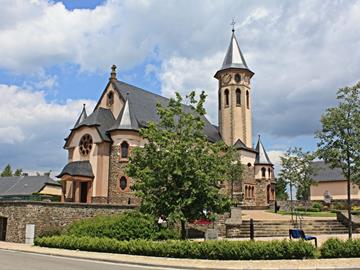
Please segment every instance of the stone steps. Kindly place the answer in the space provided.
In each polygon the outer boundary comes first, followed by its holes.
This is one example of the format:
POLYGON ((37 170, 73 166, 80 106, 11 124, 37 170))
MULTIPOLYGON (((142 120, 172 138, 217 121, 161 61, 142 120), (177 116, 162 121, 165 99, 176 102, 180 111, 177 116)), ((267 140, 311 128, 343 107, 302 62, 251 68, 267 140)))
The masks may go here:
MULTIPOLYGON (((289 234, 289 229, 297 227, 300 225, 294 226, 290 221, 254 220, 254 237, 287 237, 289 234)), ((323 234, 347 234, 347 227, 346 227, 336 220, 302 220, 301 224, 301 228, 305 231, 305 233, 310 235, 323 234)), ((250 220, 244 220, 242 224, 238 226, 228 226, 228 237, 239 237, 250 238, 250 220)), ((360 229, 355 229, 355 232, 360 232, 360 229)))

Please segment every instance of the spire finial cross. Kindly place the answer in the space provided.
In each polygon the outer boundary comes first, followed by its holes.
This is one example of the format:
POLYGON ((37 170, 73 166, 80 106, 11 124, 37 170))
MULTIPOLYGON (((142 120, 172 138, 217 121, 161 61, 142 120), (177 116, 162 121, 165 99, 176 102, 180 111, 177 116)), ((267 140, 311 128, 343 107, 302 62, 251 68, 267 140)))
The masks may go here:
POLYGON ((235 27, 234 29, 236 22, 233 17, 231 24, 229 25, 232 25, 232 32, 235 32, 235 27))

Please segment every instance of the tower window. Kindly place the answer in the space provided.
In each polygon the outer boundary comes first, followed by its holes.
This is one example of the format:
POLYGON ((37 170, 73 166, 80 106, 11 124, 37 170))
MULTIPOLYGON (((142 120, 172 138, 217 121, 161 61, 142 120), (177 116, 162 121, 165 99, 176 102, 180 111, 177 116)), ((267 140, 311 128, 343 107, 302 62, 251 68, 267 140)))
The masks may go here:
POLYGON ((241 81, 241 77, 240 74, 236 74, 234 78, 237 83, 238 83, 241 81))
POLYGON ((240 89, 236 89, 236 104, 237 106, 241 106, 241 90, 240 89))
POLYGON ((268 175, 270 179, 271 177, 271 170, 272 169, 268 168, 268 175))
POLYGON ((226 88, 224 92, 225 96, 225 105, 228 106, 229 106, 229 90, 227 89, 226 88))
POLYGON ((263 166, 263 168, 261 168, 262 176, 264 179, 266 176, 266 170, 263 166))
POLYGON ((250 106, 249 95, 249 91, 246 91, 246 98, 247 108, 248 110, 250 106))
POLYGON ((121 158, 128 158, 129 144, 125 141, 121 143, 121 158))
POLYGON ((111 91, 110 91, 107 96, 107 102, 108 106, 109 106, 113 105, 114 101, 114 93, 111 91))
POLYGON ((125 190, 127 186, 127 181, 126 177, 122 176, 120 179, 120 181, 119 185, 121 190, 125 190))
POLYGON ((218 102, 219 108, 220 111, 221 109, 221 93, 219 92, 218 100, 219 104, 218 102))

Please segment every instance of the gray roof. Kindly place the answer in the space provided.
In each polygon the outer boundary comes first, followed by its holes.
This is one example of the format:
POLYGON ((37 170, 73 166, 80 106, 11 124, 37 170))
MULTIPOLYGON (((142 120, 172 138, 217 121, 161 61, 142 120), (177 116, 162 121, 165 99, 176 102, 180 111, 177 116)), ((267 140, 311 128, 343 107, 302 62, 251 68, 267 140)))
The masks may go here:
POLYGON ((84 121, 87 117, 86 108, 85 109, 85 105, 84 103, 83 109, 79 117, 74 126, 74 128, 78 127, 80 123, 84 121))
POLYGON ((323 161, 314 161, 312 164, 314 169, 314 173, 313 178, 316 181, 334 181, 345 180, 346 178, 343 174, 341 169, 339 168, 331 168, 329 164, 327 164, 323 161))
POLYGON ((103 107, 99 107, 94 110, 92 114, 90 115, 76 126, 73 130, 77 129, 84 126, 95 126, 98 130, 102 139, 106 141, 110 142, 111 140, 107 133, 108 129, 114 124, 115 120, 115 119, 112 113, 109 109, 101 108, 103 107))
POLYGON ((257 153, 257 151, 255 149, 247 147, 239 138, 234 145, 234 148, 238 150, 242 149, 245 150, 252 152, 257 153))
POLYGON ((235 35, 235 32, 233 31, 231 38, 230 44, 227 51, 226 55, 224 59, 223 64, 220 70, 222 70, 230 68, 239 68, 246 69, 250 70, 247 65, 244 57, 241 51, 235 35))
POLYGON ((259 135, 258 140, 256 147, 257 155, 256 154, 255 164, 272 165, 273 165, 269 158, 265 149, 261 141, 260 137, 259 135))
POLYGON ((45 185, 55 185, 59 186, 60 184, 52 179, 48 176, 15 176, 13 177, 0 177, 0 196, 4 196, 27 195, 31 195, 41 191, 45 185))
POLYGON ((60 178, 65 175, 76 176, 80 176, 94 178, 94 173, 93 175, 92 167, 89 161, 75 161, 69 163, 64 167, 62 171, 57 177, 60 178))
MULTIPOLYGON (((158 102, 164 107, 168 106, 169 99, 145 90, 117 80, 114 82, 115 88, 124 99, 127 104, 113 126, 109 130, 133 129, 136 130, 146 126, 149 121, 158 122, 160 121, 156 106, 158 102)), ((204 132, 210 141, 219 141, 221 138, 218 129, 208 121, 206 117, 202 117, 205 123, 204 132)), ((191 107, 184 105, 183 108, 185 112, 192 112, 191 107)))

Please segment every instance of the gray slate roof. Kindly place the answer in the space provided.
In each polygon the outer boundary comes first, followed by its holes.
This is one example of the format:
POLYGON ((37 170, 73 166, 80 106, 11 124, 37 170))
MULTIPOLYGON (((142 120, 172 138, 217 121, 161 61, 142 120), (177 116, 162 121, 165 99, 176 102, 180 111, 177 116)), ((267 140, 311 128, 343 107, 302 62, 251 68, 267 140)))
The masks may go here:
POLYGON ((258 152, 254 149, 247 147, 239 138, 234 145, 234 148, 238 150, 241 149, 256 153, 258 152))
POLYGON ((334 181, 345 180, 346 178, 343 174, 341 169, 339 168, 332 168, 327 164, 323 161, 314 161, 312 164, 314 168, 314 172, 313 179, 316 181, 334 181))
MULTIPOLYGON (((109 130, 124 129, 131 129, 138 130, 142 127, 145 127, 149 121, 157 122, 159 121, 159 117, 157 113, 156 104, 159 103, 164 106, 168 106, 169 99, 145 90, 123 82, 116 80, 114 83, 115 87, 119 93, 126 101, 128 107, 124 106, 123 110, 113 126, 109 130), (123 117, 127 117, 126 121, 122 121, 123 117), (121 126, 121 123, 127 123, 126 125, 121 126), (132 126, 128 126, 130 122, 132 126)), ((221 140, 221 138, 218 129, 208 121, 206 117, 204 117, 205 124, 204 131, 209 140, 214 142, 221 140)), ((184 112, 192 112, 189 106, 184 105, 184 112)))
POLYGON ((4 196, 27 195, 31 195, 41 191, 45 185, 55 185, 59 186, 60 184, 52 179, 48 176, 16 176, 14 177, 0 177, 0 196, 4 196))
POLYGON ((110 127, 114 124, 115 120, 115 119, 112 113, 109 109, 101 108, 103 107, 99 107, 94 110, 92 114, 90 115, 76 126, 74 129, 77 129, 84 126, 96 126, 99 131, 101 138, 105 141, 106 141, 110 142, 111 140, 107 133, 110 127))
POLYGON ((57 177, 60 178, 65 175, 76 176, 82 176, 87 177, 94 178, 92 167, 89 161, 76 161, 68 163, 65 167, 64 167, 62 171, 57 177))
POLYGON ((234 30, 231 37, 231 39, 230 44, 224 59, 223 64, 220 70, 222 70, 230 68, 239 68, 251 70, 248 67, 244 57, 241 51, 237 40, 235 34, 234 30))
POLYGON ((255 164, 272 165, 273 165, 269 158, 265 149, 261 141, 260 137, 259 135, 258 140, 256 147, 257 155, 256 154, 255 164))

